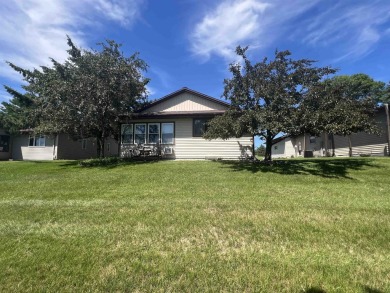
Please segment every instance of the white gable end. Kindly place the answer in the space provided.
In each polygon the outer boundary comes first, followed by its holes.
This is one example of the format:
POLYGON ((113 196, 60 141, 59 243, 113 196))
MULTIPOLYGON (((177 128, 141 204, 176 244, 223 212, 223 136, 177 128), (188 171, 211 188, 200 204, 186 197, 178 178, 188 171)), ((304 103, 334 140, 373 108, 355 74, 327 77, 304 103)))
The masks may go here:
POLYGON ((149 108, 141 113, 156 112, 173 112, 178 111, 183 112, 204 111, 227 110, 227 106, 220 104, 198 96, 190 93, 182 93, 180 94, 160 103, 149 108))

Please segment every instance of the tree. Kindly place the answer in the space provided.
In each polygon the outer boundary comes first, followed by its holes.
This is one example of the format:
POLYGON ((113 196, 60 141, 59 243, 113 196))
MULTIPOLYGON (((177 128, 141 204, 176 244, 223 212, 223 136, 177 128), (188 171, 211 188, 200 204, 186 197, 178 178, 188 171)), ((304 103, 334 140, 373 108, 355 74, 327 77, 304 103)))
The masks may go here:
POLYGON ((255 150, 256 155, 260 156, 264 156, 265 154, 265 149, 264 145, 260 145, 256 150, 256 152, 255 150))
MULTIPOLYGON (((118 138, 119 134, 119 116, 131 113, 142 105, 146 100, 146 86, 149 80, 141 74, 147 69, 147 65, 136 53, 126 58, 120 50, 121 45, 109 40, 104 43, 99 43, 100 51, 94 50, 86 50, 76 47, 68 36, 68 58, 63 64, 51 58, 52 67, 41 66, 40 70, 27 70, 10 63, 9 64, 13 69, 22 74, 27 85, 23 87, 26 93, 20 93, 10 88, 6 90, 15 97, 5 107, 7 116, 18 104, 20 100, 29 99, 32 104, 18 108, 26 108, 30 115, 34 117, 32 126, 36 132, 47 133, 57 133, 62 132, 70 135, 75 139, 89 137, 97 137, 97 153, 99 157, 104 157, 104 145, 105 139, 111 136, 118 138)), ((13 125, 17 128, 22 120, 19 116, 18 122, 13 125)))
POLYGON ((265 161, 271 161, 272 139, 281 132, 288 133, 296 131, 299 117, 300 106, 305 96, 313 85, 318 84, 324 76, 335 73, 334 69, 328 67, 318 68, 313 66, 315 61, 306 59, 294 60, 288 57, 292 54, 288 51, 275 51, 275 59, 270 62, 266 57, 260 62, 252 65, 246 54, 247 48, 237 47, 236 53, 243 58, 243 64, 231 64, 229 69, 233 77, 224 81, 225 86, 223 96, 231 102, 231 108, 221 116, 215 118, 210 121, 205 137, 209 139, 219 138, 226 139, 230 137, 238 137, 246 133, 253 135, 258 135, 265 140, 266 147, 265 156, 265 161))
POLYGON ((345 75, 341 76, 336 76, 313 86, 306 96, 301 106, 300 116, 298 120, 300 121, 298 132, 308 132, 312 134, 320 134, 324 132, 333 135, 340 135, 348 137, 349 141, 350 155, 352 155, 352 145, 350 139, 351 134, 359 132, 378 133, 378 128, 373 118, 377 103, 385 94, 385 83, 375 81, 367 75, 363 74, 356 74, 349 76, 345 75))
POLYGON ((13 134, 17 134, 23 129, 30 129, 35 125, 34 116, 34 96, 30 95, 29 93, 21 94, 9 87, 5 86, 6 91, 12 95, 13 97, 10 102, 2 102, 0 109, 0 127, 5 129, 9 132, 13 134))

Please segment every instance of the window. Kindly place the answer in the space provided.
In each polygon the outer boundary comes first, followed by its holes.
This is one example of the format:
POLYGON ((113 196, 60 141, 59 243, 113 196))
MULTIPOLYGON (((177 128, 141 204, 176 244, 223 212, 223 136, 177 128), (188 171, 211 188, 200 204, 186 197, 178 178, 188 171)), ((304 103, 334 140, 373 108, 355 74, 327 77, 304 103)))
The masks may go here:
POLYGON ((123 124, 122 126, 121 133, 122 143, 133 143, 133 124, 123 124))
POLYGON ((106 147, 107 152, 110 152, 110 143, 107 143, 107 149, 106 147))
POLYGON ((173 144, 174 142, 174 123, 161 123, 161 136, 162 144, 173 144))
POLYGON ((277 150, 278 148, 278 146, 276 144, 274 147, 274 150, 277 150))
POLYGON ((160 142, 160 124, 158 123, 149 123, 148 126, 148 143, 151 144, 156 144, 160 142))
POLYGON ((316 137, 314 136, 310 136, 309 140, 311 144, 312 143, 316 143, 316 137))
POLYGON ((9 145, 10 137, 7 135, 0 135, 0 152, 9 152, 9 145))
POLYGON ((29 146, 32 147, 45 147, 46 143, 46 137, 43 135, 39 135, 37 136, 30 136, 29 141, 29 146))
POLYGON ((87 140, 86 139, 82 139, 82 150, 85 150, 87 145, 87 140))
POLYGON ((204 119, 206 118, 198 119, 198 118, 193 120, 193 137, 202 137, 202 136, 207 129, 207 121, 208 123, 209 119, 204 119))
POLYGON ((134 141, 135 144, 145 144, 146 142, 146 124, 135 124, 134 141))
POLYGON ((156 144, 160 143, 165 144, 174 144, 174 122, 164 123, 155 122, 151 123, 121 124, 121 144, 156 144))

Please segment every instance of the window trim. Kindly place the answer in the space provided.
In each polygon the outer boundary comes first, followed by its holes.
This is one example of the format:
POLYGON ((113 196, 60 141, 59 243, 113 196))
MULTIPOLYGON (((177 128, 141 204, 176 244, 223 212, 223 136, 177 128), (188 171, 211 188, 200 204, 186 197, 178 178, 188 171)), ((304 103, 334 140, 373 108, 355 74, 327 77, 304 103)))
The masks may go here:
POLYGON ((197 118, 193 118, 192 127, 192 137, 198 137, 202 138, 204 133, 205 131, 206 133, 207 129, 206 124, 213 118, 211 117, 195 117, 197 118), (200 135, 195 135, 195 120, 203 120, 204 122, 204 126, 205 126, 202 134, 200 135))
POLYGON ((147 125, 148 123, 144 122, 146 123, 134 123, 133 130, 134 135, 133 136, 133 142, 134 144, 138 144, 140 143, 136 143, 136 137, 135 139, 136 131, 136 126, 139 125, 143 125, 145 126, 145 130, 144 137, 145 135, 144 142, 140 144, 146 144, 147 142, 147 125))
POLYGON ((161 130, 160 129, 161 135, 161 145, 175 145, 175 141, 176 137, 175 132, 176 129, 174 120, 173 122, 171 121, 167 121, 165 122, 161 122, 160 128, 161 130), (173 134, 172 143, 163 143, 162 138, 163 134, 162 133, 162 124, 172 124, 173 126, 173 134))
POLYGON ((160 144, 162 140, 161 125, 163 123, 155 122, 150 122, 152 123, 147 123, 147 144, 151 144, 153 145, 160 144), (156 133, 150 133, 149 128, 150 125, 158 125, 158 132, 156 133), (158 139, 157 143, 153 142, 150 142, 150 134, 158 134, 158 139))
POLYGON ((46 147, 46 135, 35 135, 31 136, 30 134, 28 142, 28 147, 33 148, 42 148, 46 147), (44 145, 36 145, 37 138, 43 138, 44 145), (33 139, 33 145, 30 145, 31 139, 33 139))
POLYGON ((147 145, 156 145, 156 143, 150 143, 149 140, 149 125, 156 124, 154 125, 158 124, 159 126, 159 141, 158 143, 162 145, 175 145, 176 137, 176 125, 175 121, 166 121, 162 122, 141 122, 127 123, 121 124, 121 145, 135 145, 135 126, 138 125, 145 125, 146 127, 145 140, 146 140, 144 144, 147 145), (173 136, 172 143, 162 143, 162 125, 165 124, 172 124, 173 126, 173 136), (133 133, 132 131, 133 138, 131 142, 130 143, 128 142, 124 143, 123 140, 122 130, 124 125, 132 125, 133 133))
POLYGON ((126 124, 121 124, 121 144, 134 144, 134 123, 128 123, 126 124), (124 126, 129 126, 127 125, 131 125, 132 129, 131 132, 132 138, 130 142, 123 142, 123 130, 124 126))

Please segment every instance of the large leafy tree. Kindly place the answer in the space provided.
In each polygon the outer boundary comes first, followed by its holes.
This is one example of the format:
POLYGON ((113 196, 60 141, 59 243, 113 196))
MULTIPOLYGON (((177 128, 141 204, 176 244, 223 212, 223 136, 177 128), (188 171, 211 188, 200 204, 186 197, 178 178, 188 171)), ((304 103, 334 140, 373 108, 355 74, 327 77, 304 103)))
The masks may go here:
POLYGON ((11 126, 15 128, 25 124, 21 115, 15 114, 16 123, 12 122, 9 115, 15 108, 22 113, 26 112, 31 118, 31 126, 36 132, 51 133, 57 133, 62 132, 67 133, 75 139, 84 137, 97 137, 97 152, 99 157, 104 157, 104 141, 111 136, 118 137, 119 131, 119 116, 123 114, 130 114, 144 103, 146 99, 146 86, 149 80, 143 76, 143 72, 147 70, 147 65, 136 53, 127 58, 120 50, 121 45, 113 41, 98 44, 101 50, 86 50, 78 48, 68 36, 68 58, 63 64, 51 58, 52 67, 41 66, 40 70, 27 70, 10 63, 9 64, 13 69, 22 74, 27 85, 23 86, 25 93, 20 93, 10 88, 6 90, 14 96, 11 102, 4 105, 6 119, 11 126), (20 101, 29 101, 24 105, 20 105, 20 101))
POLYGON ((301 103, 311 87, 321 82, 324 76, 334 73, 334 69, 327 67, 320 68, 313 66, 315 61, 306 59, 295 60, 290 58, 291 53, 287 51, 276 51, 274 60, 269 61, 266 57, 260 62, 252 64, 246 55, 247 48, 237 47, 236 52, 243 60, 243 64, 230 64, 230 71, 233 77, 224 81, 225 86, 223 96, 231 102, 231 107, 224 115, 217 117, 210 121, 205 137, 210 139, 217 138, 226 139, 230 137, 238 137, 246 133, 254 136, 259 135, 266 143, 265 160, 271 161, 272 140, 281 132, 288 133, 296 132, 301 103))
POLYGON ((352 148, 350 138, 351 134, 363 131, 370 133, 378 133, 378 129, 374 119, 377 102, 383 99, 386 94, 386 90, 385 83, 376 81, 365 74, 356 74, 348 76, 348 75, 337 76, 323 81, 312 87, 306 96, 301 106, 298 128, 298 132, 309 132, 312 134, 328 133, 332 135, 341 135, 349 138, 350 155, 352 155, 352 148))

